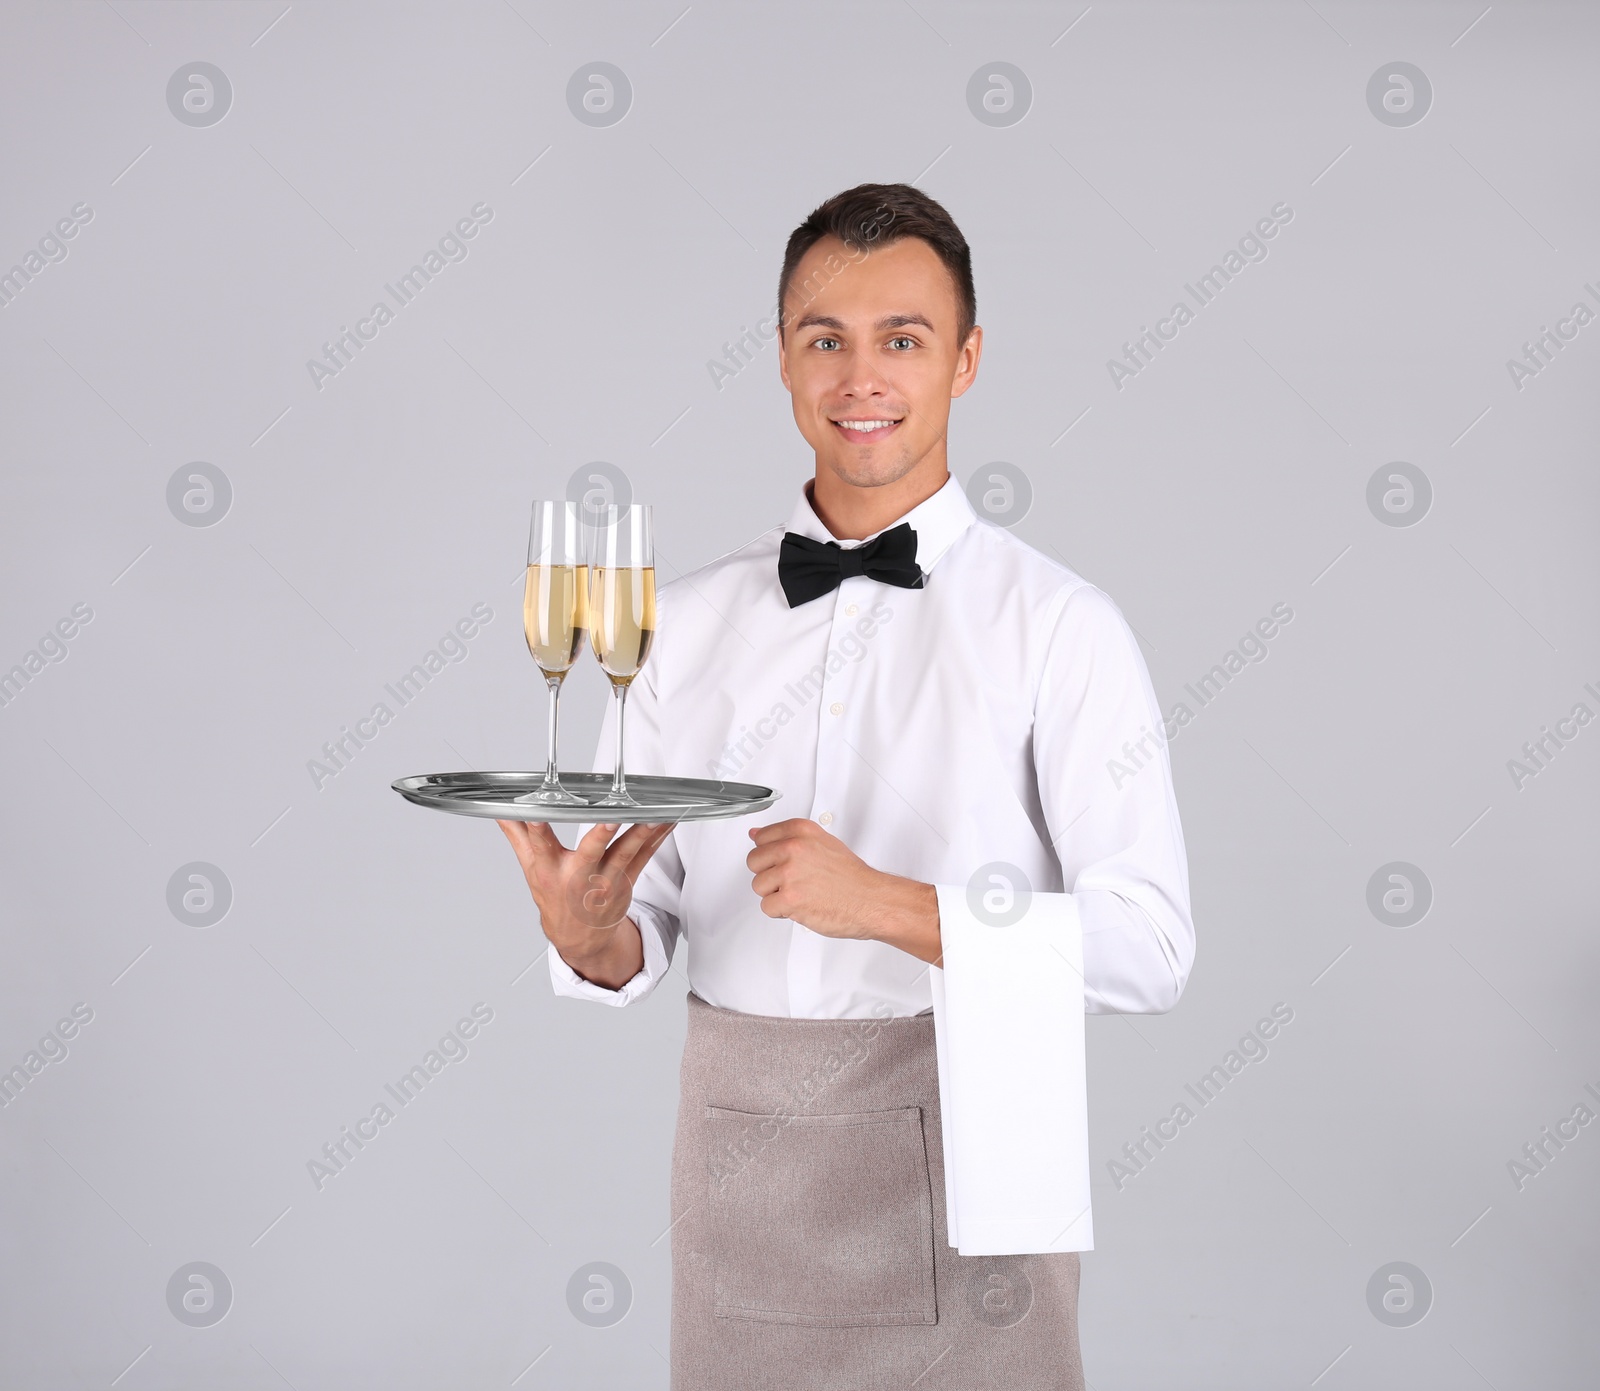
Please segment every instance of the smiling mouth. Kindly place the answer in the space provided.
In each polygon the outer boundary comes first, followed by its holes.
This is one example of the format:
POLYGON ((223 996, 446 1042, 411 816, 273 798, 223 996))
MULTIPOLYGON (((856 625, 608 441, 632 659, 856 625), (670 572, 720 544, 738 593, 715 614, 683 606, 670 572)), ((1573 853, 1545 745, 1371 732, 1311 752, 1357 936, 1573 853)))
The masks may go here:
POLYGON ((880 417, 869 419, 837 419, 830 421, 844 437, 855 442, 871 442, 883 439, 897 428, 903 418, 880 417))

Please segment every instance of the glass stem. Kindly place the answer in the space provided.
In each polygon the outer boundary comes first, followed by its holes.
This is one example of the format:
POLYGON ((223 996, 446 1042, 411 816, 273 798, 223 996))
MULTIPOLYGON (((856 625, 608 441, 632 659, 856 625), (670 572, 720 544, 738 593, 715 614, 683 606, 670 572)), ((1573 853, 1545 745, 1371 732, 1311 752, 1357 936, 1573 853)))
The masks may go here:
POLYGON ((624 743, 624 725, 625 703, 629 683, 613 683, 613 689, 617 699, 616 744, 613 779, 611 792, 616 795, 626 795, 623 755, 624 743))
POLYGON ((542 785, 542 789, 555 789, 560 787, 557 769, 557 748, 559 695, 562 682, 562 676, 547 676, 546 680, 550 695, 548 712, 547 765, 542 785))

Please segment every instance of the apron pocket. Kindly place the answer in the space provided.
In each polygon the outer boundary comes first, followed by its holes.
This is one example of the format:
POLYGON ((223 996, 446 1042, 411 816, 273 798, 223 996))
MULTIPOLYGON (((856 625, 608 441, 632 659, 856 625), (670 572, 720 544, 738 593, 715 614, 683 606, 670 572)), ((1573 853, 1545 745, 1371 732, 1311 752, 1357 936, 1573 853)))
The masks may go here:
POLYGON ((920 1106, 831 1116, 751 1113, 707 1105, 709 1203, 708 1242, 715 1270, 715 1312, 718 1317, 821 1327, 871 1326, 936 1323, 931 1189, 920 1106))

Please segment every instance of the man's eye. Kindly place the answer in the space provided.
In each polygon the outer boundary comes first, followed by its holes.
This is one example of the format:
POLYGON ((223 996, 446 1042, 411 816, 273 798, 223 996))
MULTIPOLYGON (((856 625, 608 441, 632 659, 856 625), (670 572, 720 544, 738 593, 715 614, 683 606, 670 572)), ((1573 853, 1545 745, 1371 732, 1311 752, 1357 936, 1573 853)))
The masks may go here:
POLYGON ((839 346, 839 342, 836 338, 824 337, 814 341, 813 347, 828 351, 834 350, 839 346))
POLYGON ((902 335, 889 340, 891 347, 895 347, 899 350, 908 350, 915 346, 915 341, 912 337, 902 335))

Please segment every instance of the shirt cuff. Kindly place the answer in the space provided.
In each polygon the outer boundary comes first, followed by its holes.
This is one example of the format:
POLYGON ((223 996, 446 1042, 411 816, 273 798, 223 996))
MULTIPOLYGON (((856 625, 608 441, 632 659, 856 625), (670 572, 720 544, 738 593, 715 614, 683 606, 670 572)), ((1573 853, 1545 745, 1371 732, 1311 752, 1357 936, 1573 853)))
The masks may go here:
POLYGON ((651 905, 635 901, 628 914, 639 928, 645 964, 636 975, 616 989, 609 989, 581 977, 552 946, 548 952, 552 987, 556 995, 591 1000, 619 1007, 630 1004, 650 994, 670 968, 671 956, 665 942, 677 940, 676 923, 672 916, 651 905))
POLYGON ((1082 930, 1086 1013, 1159 1014, 1173 1010, 1186 982, 1187 970, 1181 973, 1167 934, 1161 931, 1143 905, 1110 890, 1093 890, 1076 892, 1082 930))

